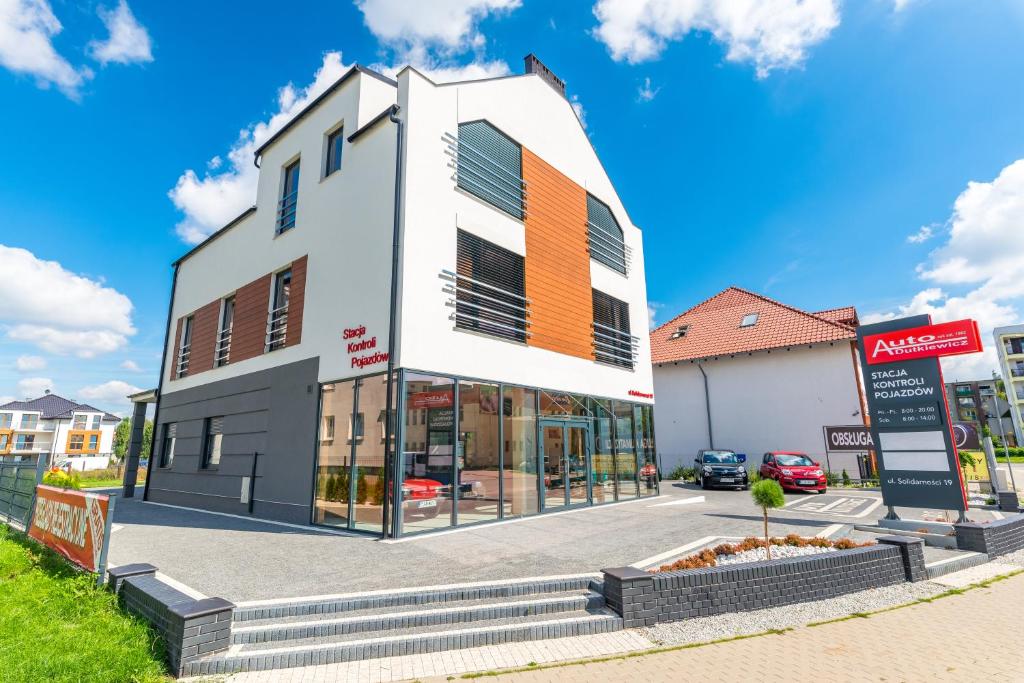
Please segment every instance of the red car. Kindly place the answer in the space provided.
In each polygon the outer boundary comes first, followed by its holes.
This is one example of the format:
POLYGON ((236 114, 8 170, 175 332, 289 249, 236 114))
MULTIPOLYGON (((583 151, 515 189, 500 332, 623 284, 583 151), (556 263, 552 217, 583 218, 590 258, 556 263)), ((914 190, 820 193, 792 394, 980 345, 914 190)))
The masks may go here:
POLYGON ((760 470, 760 475, 764 478, 775 479, 786 491, 817 491, 820 495, 827 492, 827 482, 825 473, 821 468, 819 463, 815 462, 804 453, 794 452, 775 451, 764 454, 763 461, 760 470))
POLYGON ((440 490, 445 486, 437 481, 424 478, 407 478, 402 481, 402 504, 406 514, 419 514, 429 519, 436 517, 438 513, 439 497, 440 490))

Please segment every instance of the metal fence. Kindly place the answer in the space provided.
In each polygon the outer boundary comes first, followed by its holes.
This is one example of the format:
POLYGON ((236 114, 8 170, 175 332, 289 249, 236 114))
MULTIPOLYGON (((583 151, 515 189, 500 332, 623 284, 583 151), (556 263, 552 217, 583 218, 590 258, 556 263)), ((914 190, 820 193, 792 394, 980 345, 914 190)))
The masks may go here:
POLYGON ((45 458, 38 458, 34 461, 0 461, 0 522, 6 521, 16 523, 22 527, 27 528, 34 502, 36 485, 41 482, 43 472, 45 468, 45 458))

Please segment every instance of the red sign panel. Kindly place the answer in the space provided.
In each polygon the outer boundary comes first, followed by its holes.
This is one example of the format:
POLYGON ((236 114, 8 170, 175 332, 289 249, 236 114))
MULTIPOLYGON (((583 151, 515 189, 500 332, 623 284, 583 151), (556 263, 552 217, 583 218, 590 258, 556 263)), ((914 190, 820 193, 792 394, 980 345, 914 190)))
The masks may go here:
POLYGON ((977 322, 967 319, 912 328, 874 335, 864 336, 864 346, 867 364, 885 363, 923 358, 957 355, 982 351, 982 344, 977 322))
POLYGON ((414 393, 409 396, 409 406, 413 408, 433 408, 448 407, 452 406, 452 390, 445 390, 431 391, 414 393))
POLYGON ((99 571, 110 506, 110 496, 58 488, 40 484, 37 489, 35 510, 28 535, 46 545, 85 569, 94 572, 99 571))

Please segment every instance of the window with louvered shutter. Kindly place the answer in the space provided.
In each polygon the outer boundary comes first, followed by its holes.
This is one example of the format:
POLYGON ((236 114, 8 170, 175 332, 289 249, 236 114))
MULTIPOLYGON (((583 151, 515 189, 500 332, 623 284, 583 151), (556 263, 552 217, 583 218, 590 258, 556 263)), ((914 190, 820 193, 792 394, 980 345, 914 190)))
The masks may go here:
POLYGON ((484 120, 459 124, 457 166, 457 186, 517 218, 523 218, 524 213, 521 147, 484 120))
POLYGON ((587 198, 588 220, 588 239, 591 258, 625 275, 627 271, 627 258, 622 229, 613 216, 609 207, 588 193, 587 198))
POLYGON ((629 368, 634 367, 632 338, 630 334, 629 311, 628 303, 619 300, 597 290, 592 290, 593 295, 595 359, 601 362, 629 368))
POLYGON ((526 339, 527 313, 524 278, 524 260, 522 256, 459 229, 457 243, 456 327, 482 332, 491 335, 522 341, 526 339))

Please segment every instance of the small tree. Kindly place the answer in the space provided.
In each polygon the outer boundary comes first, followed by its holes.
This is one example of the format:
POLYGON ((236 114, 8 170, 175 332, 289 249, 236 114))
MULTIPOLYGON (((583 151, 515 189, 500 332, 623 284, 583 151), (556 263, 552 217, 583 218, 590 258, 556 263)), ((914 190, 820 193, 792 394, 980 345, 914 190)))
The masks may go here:
POLYGON ((842 471, 842 485, 845 487, 849 487, 853 484, 850 476, 844 467, 842 471))
POLYGON ((751 494, 755 504, 761 508, 763 513, 767 558, 771 560, 771 544, 768 529, 768 510, 782 507, 786 504, 782 487, 774 479, 762 479, 754 484, 751 489, 751 494))
POLYGON ((368 485, 365 474, 365 473, 360 470, 356 484, 356 504, 365 504, 367 500, 368 490, 368 485))

